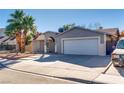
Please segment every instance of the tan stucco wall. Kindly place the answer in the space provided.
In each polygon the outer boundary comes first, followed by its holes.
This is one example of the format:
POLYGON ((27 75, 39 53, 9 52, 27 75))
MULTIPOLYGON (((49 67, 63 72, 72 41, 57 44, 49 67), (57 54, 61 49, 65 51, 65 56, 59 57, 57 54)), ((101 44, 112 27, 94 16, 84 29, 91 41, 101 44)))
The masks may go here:
POLYGON ((35 53, 40 52, 44 52, 44 41, 42 40, 34 40, 32 43, 32 52, 35 53))
POLYGON ((57 34, 58 33, 54 32, 49 31, 44 33, 46 41, 47 41, 48 45, 46 51, 47 49, 47 53, 48 52, 54 53, 55 51, 55 37, 57 34))
POLYGON ((28 44, 30 45, 26 45, 25 50, 27 52, 33 53, 32 52, 32 43, 28 44))

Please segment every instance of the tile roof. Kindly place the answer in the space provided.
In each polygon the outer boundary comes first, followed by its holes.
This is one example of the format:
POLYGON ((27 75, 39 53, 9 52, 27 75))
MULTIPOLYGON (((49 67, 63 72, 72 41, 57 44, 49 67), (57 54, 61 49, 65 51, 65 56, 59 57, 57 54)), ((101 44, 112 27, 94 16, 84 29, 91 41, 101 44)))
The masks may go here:
POLYGON ((116 36, 119 30, 118 28, 109 28, 105 29, 97 29, 98 32, 103 32, 111 35, 116 36))
POLYGON ((36 38, 33 40, 44 40, 45 39, 45 35, 41 34, 36 38))
POLYGON ((9 37, 9 39, 8 39, 3 43, 5 44, 12 45, 16 45, 16 38, 14 37, 9 37))
POLYGON ((7 36, 4 37, 0 39, 0 44, 4 42, 10 38, 7 36))

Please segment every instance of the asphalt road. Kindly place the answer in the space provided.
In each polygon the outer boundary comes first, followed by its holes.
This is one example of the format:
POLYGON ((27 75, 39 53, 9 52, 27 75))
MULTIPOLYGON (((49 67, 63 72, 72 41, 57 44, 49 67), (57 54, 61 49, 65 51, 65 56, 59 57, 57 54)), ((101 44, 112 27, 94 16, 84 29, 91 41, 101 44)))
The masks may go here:
POLYGON ((64 84, 69 84, 67 83, 72 84, 75 82, 71 82, 66 80, 54 78, 43 76, 31 74, 22 72, 16 71, 6 68, 5 68, 1 70, 0 71, 0 84, 61 84, 59 83, 64 84))

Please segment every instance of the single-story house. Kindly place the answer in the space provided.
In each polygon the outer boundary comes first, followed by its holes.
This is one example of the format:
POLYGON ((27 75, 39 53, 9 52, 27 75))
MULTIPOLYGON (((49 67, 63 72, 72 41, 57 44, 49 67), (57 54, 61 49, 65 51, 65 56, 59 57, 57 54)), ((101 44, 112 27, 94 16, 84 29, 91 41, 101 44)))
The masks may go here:
MULTIPOLYGON (((80 27, 74 27, 69 30, 65 31, 61 33, 54 32, 52 31, 48 31, 44 33, 38 34, 39 35, 35 37, 30 44, 26 46, 26 51, 34 53, 53 53, 68 54, 85 55, 99 55, 103 56, 107 54, 111 54, 111 53, 113 50, 112 46, 115 46, 119 38, 119 30, 117 28, 105 29, 102 28, 102 29, 93 30, 87 29, 80 27)), ((16 42, 15 38, 9 38, 6 36, 0 38, 0 44, 6 45, 10 45, 15 47, 16 46, 16 42)))
POLYGON ((121 30, 120 33, 120 38, 123 38, 124 36, 124 30, 121 30))
MULTIPOLYGON (((102 56, 106 55, 108 51, 107 49, 113 50, 111 49, 113 45, 111 44, 110 43, 108 47, 108 40, 112 39, 110 38, 112 37, 116 37, 111 34, 104 32, 96 30, 92 30, 79 27, 75 27, 71 29, 62 33, 58 34, 55 38, 55 52, 58 53, 65 54, 69 54, 86 55, 98 55, 102 56)), ((113 42, 115 41, 110 41, 113 42)))

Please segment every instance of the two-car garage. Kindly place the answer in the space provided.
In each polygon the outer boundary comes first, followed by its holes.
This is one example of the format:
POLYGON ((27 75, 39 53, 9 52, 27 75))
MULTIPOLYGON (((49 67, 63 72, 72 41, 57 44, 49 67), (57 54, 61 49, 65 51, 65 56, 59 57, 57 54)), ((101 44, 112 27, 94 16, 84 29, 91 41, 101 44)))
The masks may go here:
POLYGON ((95 31, 90 30, 78 27, 75 27, 71 29, 62 33, 57 36, 56 35, 55 42, 55 48, 56 52, 55 50, 56 53, 67 54, 83 55, 99 55, 103 56, 106 55, 106 34, 95 31))
POLYGON ((63 40, 63 53, 66 54, 72 54, 87 55, 98 55, 99 47, 98 46, 98 42, 99 42, 98 38, 86 38, 88 39, 84 38, 86 39, 72 38, 74 39, 67 39, 63 40))

